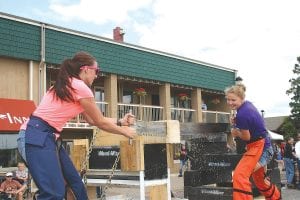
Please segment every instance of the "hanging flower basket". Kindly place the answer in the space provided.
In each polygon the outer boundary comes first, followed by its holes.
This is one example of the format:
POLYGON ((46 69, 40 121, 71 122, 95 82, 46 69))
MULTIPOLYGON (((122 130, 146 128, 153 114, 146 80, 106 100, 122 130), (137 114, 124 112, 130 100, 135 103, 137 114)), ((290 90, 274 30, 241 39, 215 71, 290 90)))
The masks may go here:
POLYGON ((185 93, 179 93, 177 96, 179 101, 183 102, 189 100, 189 98, 187 94, 185 93))
POLYGON ((143 97, 143 96, 147 95, 147 93, 144 88, 136 88, 133 93, 134 95, 143 97))

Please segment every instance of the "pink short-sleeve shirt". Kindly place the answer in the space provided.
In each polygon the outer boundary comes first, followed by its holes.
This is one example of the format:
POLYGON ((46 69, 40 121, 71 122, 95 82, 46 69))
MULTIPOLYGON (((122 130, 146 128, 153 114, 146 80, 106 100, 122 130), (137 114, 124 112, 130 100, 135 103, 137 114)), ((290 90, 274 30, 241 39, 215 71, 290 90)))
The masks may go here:
MULTIPOLYGON (((33 115, 41 118, 46 121, 46 122, 57 130, 62 131, 64 125, 68 121, 85 110, 82 107, 79 102, 80 99, 85 98, 95 98, 90 88, 80 79, 72 78, 71 81, 71 85, 76 90, 71 92, 76 102, 70 102, 62 101, 53 97, 53 92, 47 92, 40 103, 37 108, 33 113, 33 115)), ((21 129, 26 129, 26 123, 21 126, 21 129)))

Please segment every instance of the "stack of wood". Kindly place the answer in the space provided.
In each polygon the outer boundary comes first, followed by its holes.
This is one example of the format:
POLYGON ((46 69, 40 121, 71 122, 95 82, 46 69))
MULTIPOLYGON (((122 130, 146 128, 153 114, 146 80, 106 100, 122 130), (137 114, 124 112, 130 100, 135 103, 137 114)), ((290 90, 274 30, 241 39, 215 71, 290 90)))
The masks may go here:
POLYGON ((223 187, 232 181, 232 172, 239 160, 241 156, 235 153, 231 153, 227 147, 227 124, 190 124, 189 131, 189 133, 185 130, 182 136, 188 138, 189 153, 188 153, 191 165, 189 170, 184 173, 184 197, 190 200, 203 199, 219 199, 226 200, 232 199, 232 187, 223 187))
MULTIPOLYGON (((228 147, 228 142, 227 140, 230 136, 228 124, 186 124, 181 126, 182 138, 188 140, 189 152, 189 156, 191 165, 190 170, 184 173, 184 197, 190 200, 202 199, 219 200, 232 200, 232 175, 235 168, 245 151, 245 144, 241 141, 237 141, 237 151, 233 152, 228 147)), ((268 167, 269 169, 268 173, 273 183, 280 187, 280 175, 277 163, 273 160, 268 167)), ((253 183, 253 190, 254 196, 258 196, 259 192, 253 183)))

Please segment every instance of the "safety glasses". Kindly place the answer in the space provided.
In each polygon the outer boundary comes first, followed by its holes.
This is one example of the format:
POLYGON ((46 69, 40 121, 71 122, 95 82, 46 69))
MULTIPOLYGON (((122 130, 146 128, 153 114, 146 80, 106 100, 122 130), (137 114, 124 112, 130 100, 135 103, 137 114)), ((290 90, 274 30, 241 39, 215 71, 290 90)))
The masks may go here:
POLYGON ((97 66, 91 66, 85 65, 80 67, 81 70, 86 69, 91 69, 95 70, 96 75, 98 75, 100 72, 100 68, 97 66))

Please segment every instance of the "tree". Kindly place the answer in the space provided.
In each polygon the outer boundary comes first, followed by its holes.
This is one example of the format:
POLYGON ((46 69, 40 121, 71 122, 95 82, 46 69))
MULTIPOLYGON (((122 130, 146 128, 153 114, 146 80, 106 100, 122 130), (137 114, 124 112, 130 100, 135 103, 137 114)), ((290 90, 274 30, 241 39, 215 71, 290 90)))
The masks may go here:
POLYGON ((284 133, 284 138, 287 139, 290 137, 296 138, 295 137, 297 136, 297 132, 294 124, 292 119, 290 117, 286 117, 282 125, 281 126, 279 131, 282 133, 284 133))
POLYGON ((293 72, 295 76, 296 77, 291 78, 289 81, 291 85, 290 89, 289 89, 286 91, 287 95, 291 96, 291 100, 289 104, 289 105, 291 108, 291 118, 293 121, 297 129, 300 129, 300 64, 300 57, 297 57, 297 62, 294 67, 293 72))

